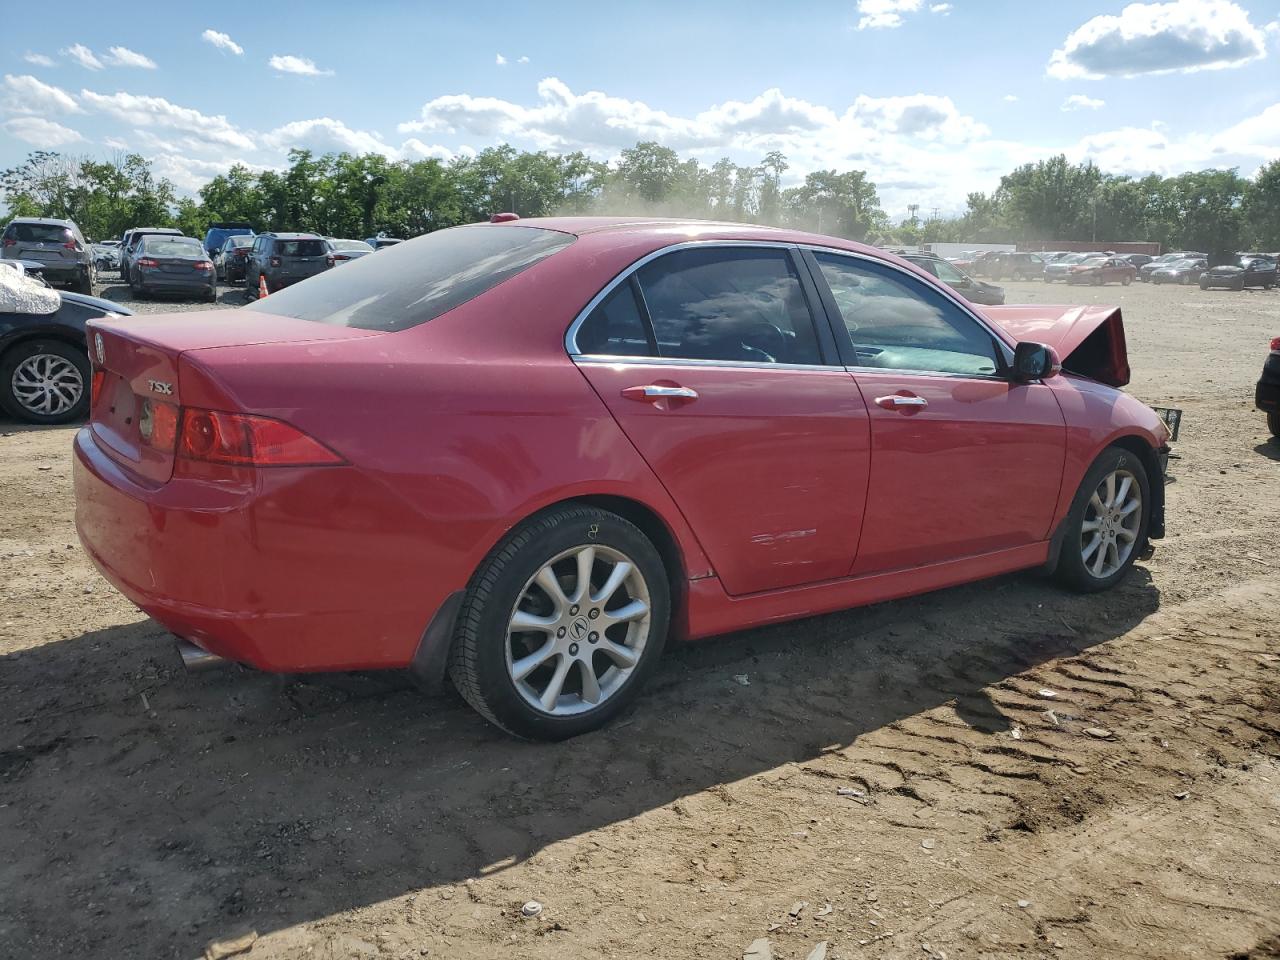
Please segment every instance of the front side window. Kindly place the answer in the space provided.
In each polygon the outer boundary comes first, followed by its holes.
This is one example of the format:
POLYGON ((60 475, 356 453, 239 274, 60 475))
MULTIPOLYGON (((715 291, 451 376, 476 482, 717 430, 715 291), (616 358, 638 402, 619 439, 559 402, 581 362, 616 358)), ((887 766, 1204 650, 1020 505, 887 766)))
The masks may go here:
POLYGON ((994 377, 1000 368, 992 336, 957 305, 922 281, 887 266, 834 254, 816 253, 816 257, 850 337, 858 366, 865 367, 994 377))
POLYGON ((639 269, 637 276, 649 314, 659 357, 761 363, 821 364, 813 318, 789 253, 778 248, 710 247, 685 248, 660 257, 639 269))

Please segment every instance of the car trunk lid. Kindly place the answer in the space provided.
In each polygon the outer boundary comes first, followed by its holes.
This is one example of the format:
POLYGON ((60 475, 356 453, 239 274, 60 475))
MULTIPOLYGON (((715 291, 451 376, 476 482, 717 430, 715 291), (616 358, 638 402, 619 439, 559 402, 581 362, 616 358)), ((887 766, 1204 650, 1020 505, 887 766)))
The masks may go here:
POLYGON ((1018 340, 1043 343, 1052 347, 1058 352, 1065 370, 1117 387, 1123 386, 1131 380, 1121 308, 1110 306, 1067 306, 1021 305, 983 308, 983 313, 1018 340))
MULTIPOLYGON (((174 457, 173 446, 155 445, 145 439, 153 431, 176 425, 184 393, 208 404, 212 385, 189 382, 197 374, 191 365, 179 362, 184 355, 217 347, 356 339, 384 335, 379 331, 368 331, 242 311, 220 311, 195 320, 190 313, 129 318, 126 324, 103 318, 87 324, 88 350, 94 369, 94 396, 89 423, 96 440, 111 458, 138 477, 161 485, 172 477, 174 457)), ((218 408, 227 410, 233 404, 226 402, 218 408)))

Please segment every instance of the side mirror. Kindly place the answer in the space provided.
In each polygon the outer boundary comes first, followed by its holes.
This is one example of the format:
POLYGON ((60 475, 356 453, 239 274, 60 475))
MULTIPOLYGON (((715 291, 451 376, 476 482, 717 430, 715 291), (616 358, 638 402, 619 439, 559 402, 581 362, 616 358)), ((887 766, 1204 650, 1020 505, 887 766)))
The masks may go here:
POLYGON ((1060 360, 1053 348, 1043 344, 1032 342, 1020 342, 1016 345, 1012 371, 1013 379, 1018 382, 1026 382, 1043 379, 1058 374, 1061 368, 1060 360))

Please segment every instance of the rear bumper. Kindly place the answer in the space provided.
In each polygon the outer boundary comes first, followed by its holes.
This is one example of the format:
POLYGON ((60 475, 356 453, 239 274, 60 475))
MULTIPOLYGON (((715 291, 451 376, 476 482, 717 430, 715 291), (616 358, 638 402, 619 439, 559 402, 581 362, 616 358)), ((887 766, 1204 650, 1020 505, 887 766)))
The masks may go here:
POLYGON ((212 274, 206 276, 184 277, 139 273, 138 278, 138 285, 146 292, 206 292, 215 287, 215 281, 212 274))
POLYGON ((1255 395, 1255 404, 1257 409, 1267 412, 1280 412, 1280 353, 1272 353, 1265 362, 1263 372, 1256 386, 1255 395))
POLYGON ((378 505, 386 507, 386 492, 353 467, 285 468, 254 471, 252 481, 240 485, 179 478, 162 485, 143 485, 102 451, 87 426, 75 437, 73 470, 77 531, 84 548, 103 575, 132 602, 173 633, 221 657, 272 672, 294 672, 407 667, 432 616, 457 585, 428 577, 414 523, 405 517, 399 526, 370 523, 378 505))

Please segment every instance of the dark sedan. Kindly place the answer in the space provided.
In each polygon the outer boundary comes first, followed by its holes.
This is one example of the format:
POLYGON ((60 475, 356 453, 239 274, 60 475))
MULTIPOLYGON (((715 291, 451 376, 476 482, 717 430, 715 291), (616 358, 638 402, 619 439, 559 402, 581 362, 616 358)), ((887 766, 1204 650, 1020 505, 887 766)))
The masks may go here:
POLYGON ((36 424, 61 424, 84 417, 89 407, 90 366, 86 350, 85 324, 89 319, 133 315, 131 310, 110 301, 77 293, 52 290, 39 280, 12 270, 0 270, 0 409, 19 420, 36 424))
POLYGON ((1255 400, 1257 408, 1266 414, 1269 429, 1274 438, 1280 441, 1280 336, 1270 341, 1270 353, 1265 362, 1261 377, 1256 387, 1255 400))
POLYGON ((1210 268, 1201 275, 1199 283, 1201 289, 1209 289, 1217 286, 1239 291, 1249 287, 1258 287, 1269 290, 1275 286, 1277 281, 1277 262, 1268 258, 1241 256, 1235 262, 1210 268))
POLYGON ((245 279, 249 252, 255 240, 254 235, 236 235, 227 238, 213 258, 217 278, 228 283, 234 283, 245 279))
POLYGON ((208 258, 200 241, 193 238, 179 237, 147 236, 135 250, 132 269, 129 280, 131 290, 137 298, 159 293, 198 295, 211 302, 216 301, 216 276, 213 264, 208 258))
POLYGON ((996 306, 1005 304, 1005 292, 1002 287, 973 278, 962 271, 953 264, 939 257, 921 254, 910 254, 904 258, 933 275, 974 304, 996 306))
POLYGON ((1167 263, 1154 270, 1150 275, 1150 281, 1154 284, 1158 285, 1166 283, 1189 284, 1197 282, 1202 274, 1207 268, 1207 261, 1203 259, 1183 259, 1167 263))

